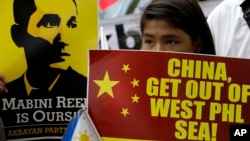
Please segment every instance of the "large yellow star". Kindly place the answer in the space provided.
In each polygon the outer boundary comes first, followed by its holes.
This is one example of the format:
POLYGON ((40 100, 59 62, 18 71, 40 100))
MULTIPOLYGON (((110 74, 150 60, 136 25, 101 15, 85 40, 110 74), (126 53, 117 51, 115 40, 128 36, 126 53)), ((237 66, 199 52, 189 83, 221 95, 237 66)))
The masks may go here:
POLYGON ((106 71, 105 75, 103 79, 104 80, 93 80, 100 88, 100 89, 97 96, 98 97, 106 93, 113 98, 114 98, 114 96, 112 88, 113 87, 120 82, 118 81, 112 81, 110 80, 108 71, 106 71))
POLYGON ((129 114, 128 109, 129 108, 122 108, 122 110, 121 114, 125 117, 129 114))
POLYGON ((122 70, 123 70, 126 74, 129 69, 130 71, 129 64, 125 65, 124 63, 123 66, 122 70))

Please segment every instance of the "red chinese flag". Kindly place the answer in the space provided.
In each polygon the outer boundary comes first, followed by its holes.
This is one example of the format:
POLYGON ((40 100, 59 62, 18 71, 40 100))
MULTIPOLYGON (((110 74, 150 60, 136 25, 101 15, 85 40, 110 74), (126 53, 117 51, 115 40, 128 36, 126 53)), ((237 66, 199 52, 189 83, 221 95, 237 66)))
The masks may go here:
POLYGON ((117 0, 99 0, 99 6, 102 11, 104 11, 111 6, 117 2, 117 0))
POLYGON ((139 140, 167 140, 171 141, 178 140, 201 140, 222 141, 229 140, 229 129, 231 124, 250 124, 249 102, 250 92, 250 80, 244 78, 250 73, 250 60, 212 56, 189 54, 158 52, 134 51, 90 50, 89 84, 88 95, 89 113, 97 129, 102 137, 139 140), (241 73, 235 72, 235 65, 242 66, 241 73), (234 95, 229 89, 245 96, 234 95), (241 93, 245 90, 245 94, 241 93))

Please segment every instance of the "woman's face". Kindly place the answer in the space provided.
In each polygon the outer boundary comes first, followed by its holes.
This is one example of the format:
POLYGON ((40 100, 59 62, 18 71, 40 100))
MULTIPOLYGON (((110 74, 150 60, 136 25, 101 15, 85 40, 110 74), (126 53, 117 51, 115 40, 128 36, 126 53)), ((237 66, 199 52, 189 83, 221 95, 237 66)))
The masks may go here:
POLYGON ((164 20, 161 20, 155 19, 153 20, 148 20, 145 24, 142 35, 142 50, 149 50, 166 51, 185 52, 191 52, 189 53, 199 52, 200 47, 197 46, 197 43, 194 43, 191 38, 187 33, 180 29, 176 28, 164 20))

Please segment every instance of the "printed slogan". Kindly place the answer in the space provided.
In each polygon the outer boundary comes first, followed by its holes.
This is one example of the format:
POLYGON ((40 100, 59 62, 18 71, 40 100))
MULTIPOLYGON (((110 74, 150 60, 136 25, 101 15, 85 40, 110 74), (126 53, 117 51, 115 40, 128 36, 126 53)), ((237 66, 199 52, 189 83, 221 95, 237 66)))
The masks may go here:
POLYGON ((182 59, 182 60, 175 58, 169 60, 167 67, 167 73, 170 78, 159 78, 151 77, 147 79, 146 91, 148 96, 150 96, 151 112, 151 117, 166 117, 180 119, 194 119, 194 121, 177 120, 175 124, 176 129, 175 134, 176 139, 201 140, 216 140, 217 133, 218 119, 222 122, 244 123, 244 119, 242 117, 242 105, 237 103, 247 103, 248 98, 250 95, 250 85, 241 85, 232 82, 232 78, 227 74, 226 64, 221 62, 213 62, 182 59), (177 77, 182 78, 186 78, 190 79, 185 82, 185 95, 184 100, 177 99, 179 87, 182 83, 182 79, 177 79, 177 77), (221 92, 224 87, 224 83, 229 84, 227 97, 228 103, 221 103, 221 92), (203 117, 203 110, 207 107, 209 108, 205 111, 210 111, 207 117, 203 117), (202 122, 201 119, 209 119, 209 122, 202 122), (193 99, 201 99, 198 101, 193 99))
POLYGON ((28 99, 6 98, 1 99, 2 108, 2 112, 8 114, 15 123, 12 123, 13 126, 8 126, 6 129, 6 136, 12 138, 33 137, 31 136, 41 137, 46 135, 49 136, 53 135, 54 136, 61 136, 66 129, 67 125, 77 113, 78 109, 85 108, 86 98, 67 98, 63 96, 58 96, 54 98, 34 99, 28 99), (24 125, 28 123, 35 123, 34 125, 28 126, 24 125))
POLYGON ((220 141, 229 140, 230 132, 230 125, 236 124, 243 125, 250 123, 250 115, 247 110, 250 105, 248 101, 250 96, 250 80, 245 79, 250 68, 249 64, 250 60, 189 54, 155 52, 135 51, 114 51, 90 51, 89 110, 90 114, 93 118, 94 123, 102 136, 104 140, 115 139, 168 140, 197 140, 220 141), (244 66, 244 70, 239 73, 235 70, 235 65, 244 66), (136 126, 137 131, 130 131, 136 126), (103 114, 108 115, 104 117, 99 116, 103 114), (129 58, 123 56, 130 56, 129 58))
MULTIPOLYGON (((29 120, 31 116, 35 122, 52 121, 70 121, 75 114, 76 113, 71 111, 65 112, 47 112, 42 109, 53 109, 52 102, 53 99, 21 99, 11 98, 9 101, 7 98, 3 98, 2 101, 3 102, 2 111, 10 110, 39 109, 29 116, 29 113, 16 113, 16 123, 27 123, 29 120)), ((86 98, 74 98, 56 97, 56 104, 55 108, 79 108, 79 109, 84 107, 84 100, 86 98)))
POLYGON ((7 135, 10 136, 19 136, 34 135, 38 135, 53 134, 63 134, 66 129, 66 127, 46 127, 42 128, 24 128, 12 130, 8 130, 8 131, 7 135))

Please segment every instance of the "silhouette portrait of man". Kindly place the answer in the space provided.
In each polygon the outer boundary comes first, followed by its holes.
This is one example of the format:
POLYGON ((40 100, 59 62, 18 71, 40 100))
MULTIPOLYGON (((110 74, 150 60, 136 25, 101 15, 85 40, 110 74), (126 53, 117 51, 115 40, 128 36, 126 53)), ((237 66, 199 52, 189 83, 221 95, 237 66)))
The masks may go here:
MULTIPOLYGON (((46 13, 46 9, 47 5, 41 5, 42 7, 37 8, 35 2, 39 3, 39 0, 24 0, 26 1, 18 0, 14 0, 14 16, 16 24, 11 27, 11 33, 13 40, 18 47, 23 47, 25 54, 27 65, 27 70, 21 79, 22 82, 26 82, 26 87, 27 95, 31 95, 32 89, 41 89, 50 93, 63 93, 68 94, 77 93, 86 94, 85 87, 86 79, 75 71, 70 67, 65 71, 58 68, 54 68, 50 67, 51 64, 64 61, 66 60, 63 58, 71 55, 66 52, 63 51, 70 43, 63 40, 63 30, 76 30, 77 26, 77 20, 76 22, 77 14, 76 3, 72 0, 67 0, 73 3, 69 3, 66 8, 70 6, 74 7, 76 11, 71 11, 73 15, 67 16, 62 16, 58 13, 54 13, 50 12, 46 13), (30 85, 31 89, 28 89, 30 85), (60 85, 60 87, 56 86, 60 85)), ((54 9, 59 8, 62 3, 58 3, 58 7, 54 7, 54 9)), ((10 85, 7 85, 11 92, 12 89, 10 85)), ((19 93, 22 91, 16 91, 19 93)))
MULTIPOLYGON (((63 62, 72 55, 65 50, 70 47, 70 41, 65 38, 66 33, 77 30, 77 16, 78 18, 77 4, 75 0, 14 0, 13 7, 13 11, 15 23, 11 27, 11 34, 13 41, 18 47, 23 48, 27 65, 27 69, 22 76, 7 84, 8 92, 4 96, 0 104, 3 105, 1 115, 5 127, 11 127, 20 125, 29 125, 34 124, 40 126, 33 129, 40 128, 44 130, 47 128, 64 128, 74 115, 84 104, 86 96, 87 78, 76 71, 70 65, 66 69, 56 68, 54 64, 63 62), (48 125, 45 127, 39 125, 39 124, 48 125)), ((17 138, 17 136, 11 135, 13 129, 9 128, 5 131, 6 139, 10 139, 17 138)), ((55 136, 60 137, 63 133, 64 130, 56 130, 61 132, 46 133, 47 136, 55 136)), ((45 137, 41 134, 33 135, 28 135, 26 136, 39 137, 45 137)))

